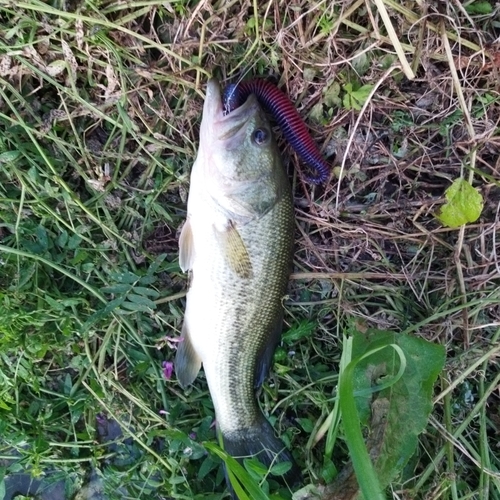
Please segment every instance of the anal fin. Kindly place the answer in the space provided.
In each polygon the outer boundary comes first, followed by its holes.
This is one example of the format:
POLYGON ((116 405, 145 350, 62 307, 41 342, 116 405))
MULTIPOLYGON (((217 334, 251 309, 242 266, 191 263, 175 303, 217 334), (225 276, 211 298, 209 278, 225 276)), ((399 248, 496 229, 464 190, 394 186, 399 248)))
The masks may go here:
POLYGON ((280 342, 283 325, 283 313, 281 313, 275 323, 271 333, 262 351, 258 353, 255 371, 254 387, 257 389, 261 387, 268 374, 273 361, 274 353, 280 342))
POLYGON ((193 383, 201 367, 201 359, 196 352, 192 344, 189 334, 187 326, 185 321, 182 328, 182 336, 183 340, 178 345, 175 361, 175 372, 180 385, 184 388, 193 383))

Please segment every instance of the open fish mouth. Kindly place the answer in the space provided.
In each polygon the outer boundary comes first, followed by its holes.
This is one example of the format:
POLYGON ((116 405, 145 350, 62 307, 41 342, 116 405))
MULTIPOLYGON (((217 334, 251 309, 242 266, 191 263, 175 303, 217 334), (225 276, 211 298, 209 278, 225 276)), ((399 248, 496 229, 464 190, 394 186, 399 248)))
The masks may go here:
POLYGON ((208 82, 203 112, 202 135, 204 130, 208 133, 215 134, 217 139, 221 140, 225 140, 235 137, 242 130, 254 115, 261 112, 261 108, 256 98, 252 93, 243 104, 229 113, 225 113, 222 93, 219 83, 214 78, 208 82))

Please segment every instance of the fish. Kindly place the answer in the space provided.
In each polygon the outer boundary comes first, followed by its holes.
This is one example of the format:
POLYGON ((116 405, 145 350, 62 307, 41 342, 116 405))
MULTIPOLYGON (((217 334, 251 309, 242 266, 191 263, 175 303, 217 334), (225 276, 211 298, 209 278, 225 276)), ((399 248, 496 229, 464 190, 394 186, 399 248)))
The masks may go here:
POLYGON ((225 452, 238 459, 254 456, 267 467, 278 462, 291 462, 291 467, 282 478, 290 487, 300 476, 300 471, 292 456, 258 406, 256 391, 262 384, 271 366, 274 352, 280 341, 284 312, 283 303, 292 267, 295 223, 291 188, 268 120, 255 95, 250 95, 244 103, 229 113, 225 112, 219 83, 214 79, 209 79, 207 86, 200 129, 200 141, 196 159, 192 167, 187 207, 187 217, 179 236, 179 263, 182 270, 189 273, 189 282, 182 330, 174 364, 178 381, 183 388, 191 385, 203 367, 215 411, 217 427, 225 452))

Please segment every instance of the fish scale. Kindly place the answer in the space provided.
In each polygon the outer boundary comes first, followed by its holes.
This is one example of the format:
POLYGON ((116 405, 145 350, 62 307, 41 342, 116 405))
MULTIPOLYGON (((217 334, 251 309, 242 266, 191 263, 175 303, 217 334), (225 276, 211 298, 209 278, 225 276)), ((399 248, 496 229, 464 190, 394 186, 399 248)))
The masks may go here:
POLYGON ((270 332, 281 327, 281 320, 277 326, 277 321, 281 316, 282 307, 281 302, 287 287, 293 231, 293 217, 289 200, 283 199, 273 212, 269 212, 263 219, 247 225, 241 232, 242 239, 248 246, 255 277, 248 280, 236 280, 230 275, 220 276, 221 284, 231 280, 231 285, 222 291, 219 313, 214 327, 222 332, 231 332, 218 347, 215 357, 219 362, 214 365, 214 375, 205 368, 216 410, 218 406, 223 411, 218 411, 218 424, 222 432, 240 427, 250 427, 252 418, 259 412, 254 395, 256 380, 256 362, 266 345, 270 332), (280 278, 272 280, 267 279, 268 273, 275 267, 282 268, 280 278), (261 242, 267 240, 269 232, 273 232, 273 240, 263 248, 261 242), (245 374, 237 385, 234 381, 234 373, 245 374), (220 400, 218 395, 229 393, 229 398, 220 400))
POLYGON ((183 339, 178 348, 175 363, 177 377, 183 387, 193 383, 202 364, 215 409, 217 425, 226 451, 237 458, 255 455, 267 466, 280 461, 289 461, 293 466, 284 479, 289 486, 301 475, 290 454, 260 410, 254 391, 262 382, 272 362, 273 353, 281 335, 283 312, 282 300, 285 295, 291 269, 293 252, 294 219, 291 189, 266 116, 252 94, 243 105, 224 116, 219 84, 210 79, 204 106, 197 157, 192 169, 186 221, 180 235, 180 267, 191 274, 182 333, 183 339))

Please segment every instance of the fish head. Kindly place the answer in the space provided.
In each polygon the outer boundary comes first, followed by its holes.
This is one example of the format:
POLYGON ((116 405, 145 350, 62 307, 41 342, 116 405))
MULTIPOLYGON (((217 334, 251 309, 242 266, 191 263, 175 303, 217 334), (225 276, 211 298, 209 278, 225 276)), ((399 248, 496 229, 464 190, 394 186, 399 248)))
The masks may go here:
POLYGON ((200 132, 200 143, 197 160, 192 173, 198 175, 203 179, 203 186, 220 206, 232 216, 249 217, 260 215, 270 209, 280 196, 287 181, 268 119, 254 95, 250 95, 244 104, 225 115, 220 87, 216 79, 211 79, 208 83, 200 132), (202 170, 196 174, 195 169, 202 170))

